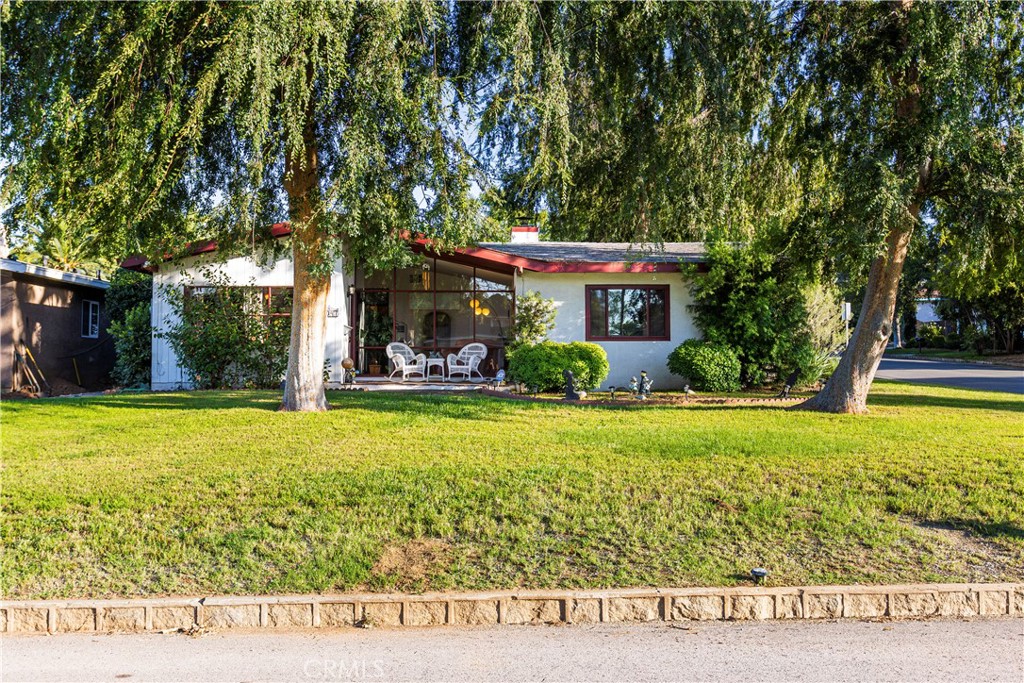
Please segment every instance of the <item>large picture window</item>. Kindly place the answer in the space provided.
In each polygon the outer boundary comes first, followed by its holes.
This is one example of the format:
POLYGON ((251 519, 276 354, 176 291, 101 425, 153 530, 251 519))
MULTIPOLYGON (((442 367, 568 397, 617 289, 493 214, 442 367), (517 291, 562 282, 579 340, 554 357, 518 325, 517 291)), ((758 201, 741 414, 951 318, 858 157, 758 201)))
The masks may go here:
POLYGON ((593 341, 620 340, 666 340, 670 339, 669 330, 668 303, 669 289, 667 285, 647 286, 587 286, 587 339, 593 341))

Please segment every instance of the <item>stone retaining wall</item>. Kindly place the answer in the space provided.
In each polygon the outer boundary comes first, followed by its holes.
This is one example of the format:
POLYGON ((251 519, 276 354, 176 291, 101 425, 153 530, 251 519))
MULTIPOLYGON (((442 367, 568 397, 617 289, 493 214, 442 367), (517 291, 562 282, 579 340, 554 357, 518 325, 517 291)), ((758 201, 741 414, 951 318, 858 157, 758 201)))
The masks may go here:
POLYGON ((726 620, 969 617, 1007 616, 1024 617, 1024 584, 924 584, 895 586, 842 586, 767 588, 759 587, 597 590, 579 591, 503 591, 451 594, 394 595, 386 594, 163 598, 128 600, 0 601, 0 632, 17 633, 177 631, 195 628, 336 628, 358 626, 420 626, 726 620))

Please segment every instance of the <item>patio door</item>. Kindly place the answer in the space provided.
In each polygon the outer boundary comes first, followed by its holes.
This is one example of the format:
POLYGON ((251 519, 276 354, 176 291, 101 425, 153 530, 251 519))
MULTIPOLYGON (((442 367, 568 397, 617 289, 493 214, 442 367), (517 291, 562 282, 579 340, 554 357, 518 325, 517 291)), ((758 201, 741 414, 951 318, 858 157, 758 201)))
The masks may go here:
POLYGON ((390 292, 384 291, 356 290, 355 303, 358 335, 356 339, 357 349, 356 363, 358 371, 365 375, 385 375, 391 372, 386 352, 386 346, 392 341, 393 333, 390 292))

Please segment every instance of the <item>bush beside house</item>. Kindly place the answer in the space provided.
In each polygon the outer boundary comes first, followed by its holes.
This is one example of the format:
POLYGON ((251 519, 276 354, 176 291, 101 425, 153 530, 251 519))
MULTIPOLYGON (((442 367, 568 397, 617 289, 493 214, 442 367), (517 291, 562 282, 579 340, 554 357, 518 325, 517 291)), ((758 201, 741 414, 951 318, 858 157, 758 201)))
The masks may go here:
POLYGON ((709 243, 707 250, 708 273, 693 280, 691 291, 694 302, 691 308, 696 323, 708 341, 731 348, 739 359, 741 366, 741 383, 745 386, 763 385, 781 380, 796 369, 803 375, 812 356, 810 337, 807 331, 806 288, 809 280, 797 268, 772 254, 767 248, 755 245, 739 247, 731 243, 709 243))
POLYGON ((512 349, 507 355, 508 375, 511 380, 542 391, 560 391, 565 385, 563 371, 567 369, 573 373, 578 388, 589 390, 596 388, 608 377, 609 365, 605 350, 597 344, 582 342, 561 343, 544 341, 536 344, 524 344, 512 349))
POLYGON ((690 339, 679 346, 670 355, 668 361, 669 370, 674 374, 686 378, 691 386, 696 390, 718 392, 736 391, 740 389, 741 364, 739 358, 728 346, 697 339, 690 339))

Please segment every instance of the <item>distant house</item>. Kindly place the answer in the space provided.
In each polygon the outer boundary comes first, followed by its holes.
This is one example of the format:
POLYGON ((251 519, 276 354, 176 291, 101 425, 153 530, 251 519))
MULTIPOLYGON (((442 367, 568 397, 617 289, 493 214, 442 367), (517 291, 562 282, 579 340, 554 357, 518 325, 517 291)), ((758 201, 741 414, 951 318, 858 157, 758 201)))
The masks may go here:
MULTIPOLYGON (((646 369, 658 388, 679 387, 682 380, 668 373, 666 362, 671 349, 699 334, 689 312, 689 270, 703 264, 703 243, 625 244, 540 241, 536 226, 513 227, 509 242, 479 244, 449 253, 434 252, 427 241, 414 242, 413 249, 422 256, 422 263, 414 267, 367 273, 357 264, 335 262, 328 308, 326 356, 330 363, 332 382, 341 382, 341 360, 351 356, 362 376, 386 375, 390 369, 385 347, 394 340, 406 343, 418 353, 443 356, 473 341, 485 344, 489 353, 480 369, 492 376, 503 367, 517 297, 530 290, 556 301, 556 320, 549 338, 558 342, 591 341, 606 349, 610 365, 609 384, 625 385, 631 377, 646 369)), ((190 386, 170 344, 159 334, 173 324, 174 313, 164 293, 165 286, 200 292, 210 285, 201 267, 208 264, 238 286, 261 287, 267 315, 290 315, 293 275, 290 257, 265 265, 250 257, 237 257, 218 264, 215 243, 204 243, 185 260, 164 266, 137 259, 126 261, 124 267, 154 271, 152 388, 159 390, 190 386)), ((276 224, 271 232, 280 238, 289 234, 288 224, 276 224)))
POLYGON ((106 387, 114 361, 114 348, 107 332, 107 319, 104 302, 109 283, 98 278, 4 258, 0 262, 0 388, 4 393, 29 384, 29 373, 37 375, 36 363, 46 382, 52 386, 55 393, 67 393, 79 387, 92 390, 106 387))

